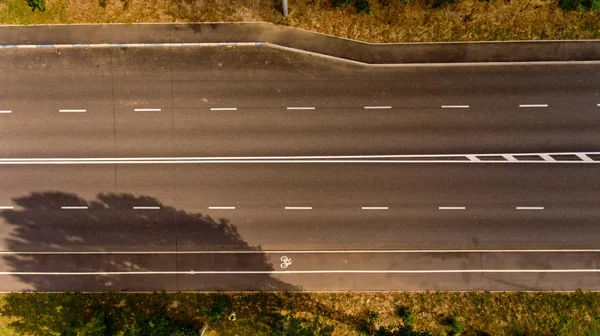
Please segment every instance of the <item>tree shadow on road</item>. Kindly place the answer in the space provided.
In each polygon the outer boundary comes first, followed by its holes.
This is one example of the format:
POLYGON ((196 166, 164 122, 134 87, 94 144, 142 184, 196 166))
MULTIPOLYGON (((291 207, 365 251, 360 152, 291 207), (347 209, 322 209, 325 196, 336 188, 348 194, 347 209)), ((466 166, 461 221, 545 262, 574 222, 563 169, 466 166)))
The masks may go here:
POLYGON ((16 208, 0 212, 0 218, 11 232, 5 243, 5 249, 12 252, 44 252, 44 254, 9 254, 3 256, 3 271, 16 272, 93 272, 97 274, 71 276, 57 275, 15 274, 4 280, 11 290, 57 291, 165 291, 248 290, 278 290, 285 291, 299 289, 272 277, 269 273, 244 275, 216 274, 202 274, 198 271, 245 270, 273 271, 272 266, 258 246, 251 246, 242 239, 235 226, 226 219, 215 219, 199 213, 189 212, 165 205, 153 197, 110 193, 99 194, 95 199, 87 200, 74 194, 53 191, 49 192, 35 192, 23 197, 13 198, 16 208), (234 254, 209 254, 197 252, 214 250, 247 251, 252 253, 234 254), (168 273, 160 274, 122 274, 132 272, 159 271, 168 273), (195 274, 177 274, 167 272, 176 271, 195 271, 195 274), (66 207, 87 207, 87 209, 62 209, 66 207), (48 252, 69 252, 69 254, 48 254, 48 252), (111 272, 103 275, 96 272, 111 272), (158 253, 147 254, 148 250, 158 253))

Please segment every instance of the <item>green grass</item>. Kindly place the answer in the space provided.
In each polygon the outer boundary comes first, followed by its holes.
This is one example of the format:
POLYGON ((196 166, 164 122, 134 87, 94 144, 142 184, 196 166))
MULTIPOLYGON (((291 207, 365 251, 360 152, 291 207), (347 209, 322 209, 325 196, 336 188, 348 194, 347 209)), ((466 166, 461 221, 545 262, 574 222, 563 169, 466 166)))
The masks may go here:
POLYGON ((0 335, 19 335, 8 324, 18 321, 17 330, 34 335, 49 335, 53 332, 63 335, 74 335, 67 330, 79 330, 94 317, 105 316, 105 320, 118 335, 127 330, 138 328, 149 320, 197 328, 208 324, 206 336, 223 335, 283 335, 285 329, 288 334, 329 335, 328 328, 335 328, 333 335, 358 335, 360 330, 368 330, 369 324, 392 328, 411 324, 415 331, 430 331, 435 335, 459 334, 464 335, 571 335, 600 335, 600 294, 583 292, 571 293, 447 293, 441 292, 411 293, 381 292, 377 293, 316 293, 202 294, 179 293, 169 294, 2 294, 0 298, 3 307, 0 319, 0 335), (233 311, 238 318, 232 322, 228 318, 233 311), (163 318, 151 320, 160 313, 163 318))

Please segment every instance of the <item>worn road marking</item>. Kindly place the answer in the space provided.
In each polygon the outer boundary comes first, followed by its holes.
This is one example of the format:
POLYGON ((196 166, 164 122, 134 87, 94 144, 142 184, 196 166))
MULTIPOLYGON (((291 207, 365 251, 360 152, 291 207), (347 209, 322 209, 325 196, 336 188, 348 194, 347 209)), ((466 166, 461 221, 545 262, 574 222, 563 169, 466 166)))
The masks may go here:
POLYGON ((365 106, 364 109, 390 109, 393 107, 391 106, 365 106))

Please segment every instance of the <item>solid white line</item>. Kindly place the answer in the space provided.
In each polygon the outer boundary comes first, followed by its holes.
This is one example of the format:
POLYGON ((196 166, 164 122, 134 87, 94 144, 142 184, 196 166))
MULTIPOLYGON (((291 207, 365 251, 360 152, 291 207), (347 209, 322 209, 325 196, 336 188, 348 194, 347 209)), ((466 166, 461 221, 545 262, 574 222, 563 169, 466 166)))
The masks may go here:
POLYGON ((479 250, 475 249, 421 249, 413 250, 408 249, 404 250, 202 250, 192 251, 181 250, 177 251, 173 250, 159 251, 0 251, 0 255, 129 255, 138 254, 142 255, 151 254, 350 254, 372 254, 376 253, 397 254, 440 253, 600 253, 600 249, 499 249, 483 249, 479 250))
POLYGON ((312 207, 296 207, 288 206, 290 207, 285 207, 285 210, 312 210, 312 207))
POLYGON ((465 207, 439 207, 439 210, 464 210, 467 208, 465 207))
POLYGON ((529 108, 544 107, 548 107, 548 104, 520 104, 519 107, 524 108, 529 108))
POLYGON ((593 159, 592 159, 585 154, 584 154, 579 153, 575 155, 580 158, 583 161, 589 162, 593 162, 593 159))
POLYGON ((535 160, 529 161, 515 161, 513 162, 504 160, 492 161, 444 160, 172 160, 168 161, 158 160, 136 161, 119 160, 111 161, 80 161, 70 160, 68 161, 14 161, 12 162, 0 161, 0 165, 71 165, 110 164, 190 164, 194 163, 199 164, 232 164, 236 163, 253 164, 261 164, 272 163, 285 164, 330 163, 334 164, 367 163, 372 164, 376 163, 385 164, 479 164, 520 164, 524 163, 547 164, 595 164, 600 163, 600 161, 556 161, 552 162, 535 160))
POLYGON ((8 114, 13 112, 10 110, 0 110, 0 114, 8 114))
POLYGON ((160 207, 156 206, 134 206, 133 209, 138 210, 153 210, 160 209, 160 207))
POLYGON ((442 105, 441 108, 469 108, 469 105, 442 105))
POLYGON ((279 271, 258 270, 240 271, 197 271, 193 270, 185 271, 116 271, 112 272, 108 271, 74 272, 35 272, 31 271, 25 272, 14 271, 4 272, 0 272, 0 275, 42 275, 65 276, 120 275, 178 275, 176 274, 189 275, 218 274, 243 274, 241 275, 250 274, 452 274, 475 273, 599 273, 600 269, 445 269, 443 270, 301 270, 279 271))
POLYGON ((137 108, 133 110, 139 112, 157 112, 162 110, 159 108, 137 108))
POLYGON ((211 111, 233 111, 237 110, 237 108, 210 108, 211 111))
POLYGON ((214 210, 233 210, 236 208, 233 206, 210 206, 207 208, 214 210))
POLYGON ((544 207, 516 207, 516 210, 544 210, 544 207))
POLYGON ((315 110, 315 107, 287 107, 287 110, 315 110))
POLYGON ((393 107, 391 106, 365 106, 364 109, 390 109, 393 107))
POLYGON ((453 157, 465 157, 468 155, 475 155, 479 157, 511 155, 531 156, 540 155, 575 155, 579 154, 592 155, 600 155, 600 152, 553 152, 549 153, 509 153, 487 154, 429 154, 417 155, 413 154, 405 155, 341 155, 309 156, 260 156, 226 157, 132 157, 110 158, 0 158, 0 161, 53 161, 60 160, 83 161, 96 161, 119 160, 221 160, 262 159, 341 159, 396 158, 421 158, 425 157, 430 158, 453 157))
POLYGON ((88 112, 84 109, 62 109, 58 111, 62 113, 79 113, 88 112))
POLYGON ((14 209, 14 207, 12 206, 0 206, 0 210, 5 209, 14 209))
POLYGON ((88 209, 88 207, 86 206, 61 206, 61 209, 70 210, 84 209, 88 209))
POLYGON ((386 207, 363 207, 360 209, 367 210, 387 210, 390 208, 386 207))

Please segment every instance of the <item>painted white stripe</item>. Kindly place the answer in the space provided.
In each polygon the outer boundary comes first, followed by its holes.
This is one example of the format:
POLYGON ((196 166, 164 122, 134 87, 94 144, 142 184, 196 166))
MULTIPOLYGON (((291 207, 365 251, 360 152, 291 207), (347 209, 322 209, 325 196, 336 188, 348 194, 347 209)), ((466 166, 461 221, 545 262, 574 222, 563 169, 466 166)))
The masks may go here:
POLYGON ((466 155, 467 158, 471 161, 477 162, 481 160, 475 155, 466 155))
POLYGON ((233 206, 209 206, 209 209, 216 210, 233 210, 236 208, 233 206))
POLYGON ((468 108, 471 106, 467 105, 442 105, 441 108, 446 109, 446 108, 450 109, 455 108, 468 108))
POLYGON ((517 210, 544 210, 544 207, 516 207, 517 210))
POLYGON ((77 161, 73 160, 65 161, 9 161, 11 162, 0 161, 0 165, 76 165, 109 164, 189 164, 193 163, 200 164, 221 164, 225 163, 230 164, 234 163, 255 164, 265 164, 269 163, 288 164, 299 164, 317 163, 346 164, 350 163, 389 164, 489 164, 511 164, 529 163, 542 164, 593 164, 600 163, 600 161, 556 161, 552 162, 544 161, 507 161, 503 160, 493 161, 477 161, 443 160, 356 160, 351 160, 172 160, 168 161, 160 160, 135 161, 123 160, 97 161, 77 161))
POLYGON ((31 275, 74 276, 120 275, 174 275, 178 274, 187 275, 220 274, 242 275, 251 274, 453 274, 476 273, 599 273, 600 269, 445 269, 441 270, 304 270, 274 271, 260 270, 238 271, 197 271, 193 270, 185 271, 123 271, 107 272, 103 271, 93 272, 34 272, 30 271, 26 272, 0 272, 0 275, 31 275))
POLYGON ((548 107, 548 104, 520 104, 519 107, 524 108, 535 108, 544 107, 548 107))
POLYGON ((312 207, 299 207, 287 206, 286 205, 285 210, 312 210, 312 207))
POLYGON ((156 206, 134 206, 133 209, 138 210, 156 210, 161 208, 157 206, 156 206))
POLYGON ((129 255, 138 254, 142 255, 151 254, 347 254, 351 253, 358 254, 364 253, 365 254, 381 253, 398 254, 439 253, 600 253, 600 249, 502 249, 484 249, 480 250, 474 249, 464 249, 412 250, 405 250, 236 250, 215 250, 183 251, 177 251, 173 250, 167 251, 0 251, 0 255, 114 255, 129 255))
POLYGON ((7 114, 12 113, 12 110, 0 110, 0 114, 7 114))
POLYGON ((233 111, 237 110, 237 108, 210 108, 211 111, 233 111))
POLYGON ((363 207, 360 209, 367 210, 387 210, 390 208, 386 207, 363 207))
POLYGON ((88 112, 84 109, 60 109, 59 112, 64 113, 79 113, 88 112))
POLYGON ((439 210, 464 210, 467 208, 465 207, 439 207, 439 210))
POLYGON ((84 209, 88 209, 88 207, 86 206, 62 206, 61 209, 70 210, 84 209))
POLYGON ((584 154, 579 153, 575 155, 580 158, 583 161, 589 162, 593 162, 593 160, 585 154, 584 154))
POLYGON ((137 108, 133 110, 135 111, 142 112, 157 112, 162 110, 159 108, 137 108))
POLYGON ((315 107, 287 107, 287 110, 315 110, 315 107))
POLYGON ((3 210, 10 209, 14 209, 14 207, 12 206, 0 206, 0 210, 5 209, 3 210))
POLYGON ((553 157, 547 154, 540 154, 538 155, 546 161, 551 162, 557 161, 553 158, 553 157))
POLYGON ((487 154, 428 154, 418 155, 414 154, 406 155, 354 155, 300 156, 255 156, 233 157, 133 157, 111 158, 0 158, 0 161, 11 161, 15 160, 26 161, 52 161, 61 160, 84 161, 129 160, 216 160, 269 159, 342 159, 396 158, 421 158, 425 157, 429 158, 456 157, 465 157, 468 155, 475 155, 479 157, 493 156, 514 155, 532 156, 539 155, 575 155, 579 154, 592 155, 600 155, 600 152, 552 152, 550 153, 509 153, 487 154))
POLYGON ((507 161, 512 162, 516 162, 518 161, 514 156, 510 155, 502 155, 507 161))
POLYGON ((365 106, 364 109, 390 109, 393 107, 391 106, 365 106))

